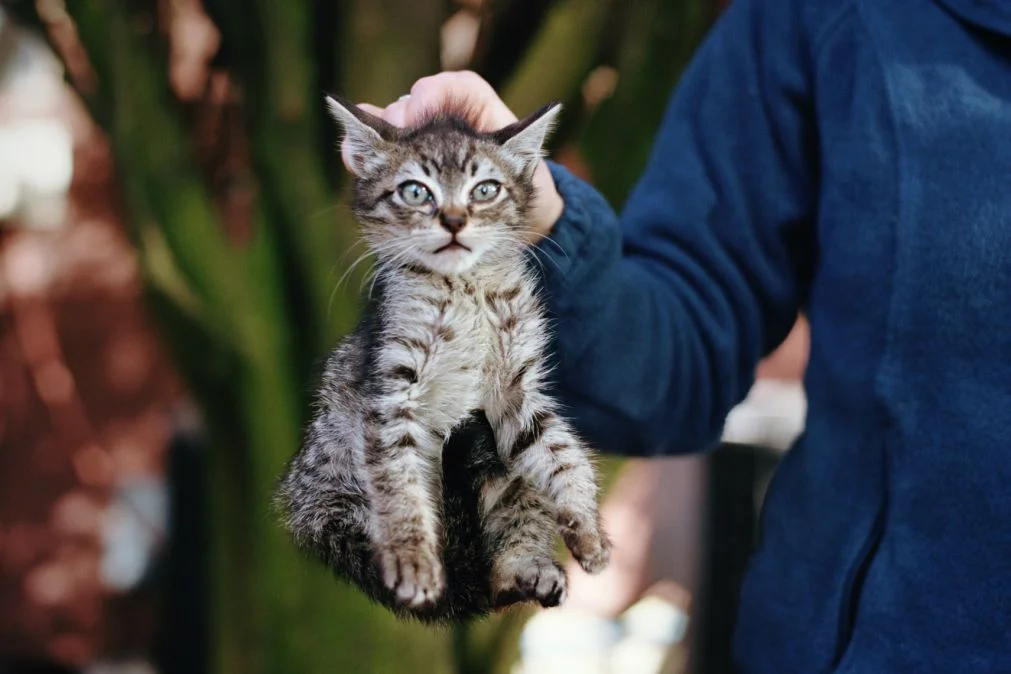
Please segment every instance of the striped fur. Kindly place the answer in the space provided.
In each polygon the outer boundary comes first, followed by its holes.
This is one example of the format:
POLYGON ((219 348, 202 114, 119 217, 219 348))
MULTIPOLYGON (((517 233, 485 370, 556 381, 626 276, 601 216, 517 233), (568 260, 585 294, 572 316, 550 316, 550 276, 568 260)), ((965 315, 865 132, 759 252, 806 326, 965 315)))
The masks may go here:
POLYGON ((588 450, 545 392, 548 329, 523 242, 525 217, 532 195, 531 177, 557 105, 494 134, 480 134, 453 114, 435 115, 420 128, 400 131, 332 99, 330 108, 345 129, 356 174, 354 209, 379 266, 378 293, 360 328, 331 354, 324 374, 316 411, 302 449, 292 460, 279 492, 295 540, 398 614, 432 621, 459 620, 523 600, 554 606, 564 598, 567 579, 552 555, 556 531, 585 570, 594 574, 607 566, 610 544, 598 521, 596 476, 588 450), (399 189, 411 180, 423 185, 432 199, 412 205, 399 189), (492 199, 474 198, 474 189, 489 180, 500 186, 492 199))

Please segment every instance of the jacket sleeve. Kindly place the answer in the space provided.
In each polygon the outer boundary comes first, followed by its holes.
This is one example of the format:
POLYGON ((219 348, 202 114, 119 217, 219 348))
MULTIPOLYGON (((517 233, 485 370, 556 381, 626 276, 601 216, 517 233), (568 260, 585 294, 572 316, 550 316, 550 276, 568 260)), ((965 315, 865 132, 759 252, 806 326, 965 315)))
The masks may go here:
POLYGON ((748 394, 757 362, 784 340, 804 299, 813 257, 813 224, 817 178, 817 137, 808 71, 810 64, 798 19, 769 6, 788 4, 779 0, 734 0, 707 36, 669 102, 647 167, 619 219, 600 194, 556 164, 549 165, 566 207, 550 239, 538 247, 544 292, 554 326, 555 391, 578 428, 600 451, 632 455, 672 454, 704 450, 718 440, 726 414, 748 394))

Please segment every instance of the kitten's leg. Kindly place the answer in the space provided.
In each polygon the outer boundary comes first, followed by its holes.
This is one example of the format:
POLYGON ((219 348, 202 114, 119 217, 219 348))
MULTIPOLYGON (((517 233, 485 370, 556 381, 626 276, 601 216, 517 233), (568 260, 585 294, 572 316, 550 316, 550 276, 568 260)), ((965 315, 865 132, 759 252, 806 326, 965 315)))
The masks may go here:
POLYGON ((558 528, 566 545, 583 569, 590 573, 601 572, 608 563, 611 544, 601 527, 598 509, 596 476, 587 449, 566 422, 553 411, 550 401, 537 392, 527 392, 520 401, 518 395, 503 414, 489 416, 496 428, 499 451, 514 472, 530 482, 554 505, 558 528))
POLYGON ((366 458, 373 495, 372 538, 384 584, 395 593, 397 600, 413 607, 435 602, 443 593, 445 582, 440 552, 440 523, 436 506, 435 489, 440 479, 441 464, 439 460, 443 437, 414 420, 410 398, 388 395, 375 414, 380 421, 374 441, 366 458))
POLYGON ((418 293, 417 299, 386 311, 400 314, 394 324, 386 325, 382 346, 377 352, 374 370, 377 387, 372 397, 376 434, 367 457, 374 496, 373 538, 385 584, 396 593, 397 599, 413 607, 433 602, 442 596, 445 584, 441 551, 440 520, 442 464, 442 448, 447 435, 475 407, 473 373, 463 377, 459 368, 468 351, 454 341, 457 333, 449 327, 456 321, 456 311, 442 288, 419 287, 411 291, 418 293))
POLYGON ((498 319, 501 359, 497 367, 497 384, 489 393, 484 407, 495 432, 500 456, 510 469, 530 482, 555 506, 558 526, 566 545, 585 571, 595 573, 604 569, 609 559, 610 543, 601 528, 598 510, 596 477, 587 448, 568 423, 556 413, 553 401, 542 392, 545 386, 545 370, 542 353, 546 329, 532 296, 519 290, 514 293, 503 293, 491 306, 498 319))
POLYGON ((550 508, 532 486, 519 476, 499 475, 487 480, 481 490, 482 524, 489 541, 492 563, 490 582, 493 606, 501 608, 523 601, 536 600, 544 607, 558 606, 564 600, 567 589, 567 580, 564 570, 554 559, 554 518, 550 508))
POLYGON ((489 419, 495 431, 500 456, 510 469, 530 482, 555 508, 558 527, 566 545, 584 570, 593 574, 603 570, 609 559, 610 543, 601 528, 598 510, 596 477, 588 450, 568 423, 556 413, 553 401, 543 393, 545 386, 544 352, 547 328, 536 299, 522 284, 487 297, 497 323, 500 346, 500 359, 495 367, 497 384, 489 392, 485 407, 489 419))

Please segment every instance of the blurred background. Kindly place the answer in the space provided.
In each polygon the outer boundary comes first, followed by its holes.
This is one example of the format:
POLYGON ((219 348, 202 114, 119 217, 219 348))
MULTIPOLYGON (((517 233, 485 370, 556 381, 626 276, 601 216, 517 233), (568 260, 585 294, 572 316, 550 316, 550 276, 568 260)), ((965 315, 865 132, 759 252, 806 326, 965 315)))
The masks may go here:
POLYGON ((755 537, 755 516, 765 480, 802 425, 806 328, 802 320, 782 350, 762 365, 753 395, 729 417, 724 445, 701 457, 646 461, 606 458, 608 527, 616 538, 616 564, 596 579, 571 568, 572 597, 561 610, 515 610, 480 623, 439 631, 397 622, 293 550, 270 510, 269 497, 284 463, 298 445, 319 358, 356 322, 361 274, 343 280, 357 231, 345 205, 346 181, 336 150, 337 128, 324 116, 324 92, 383 105, 406 93, 417 78, 444 69, 474 69, 490 81, 520 117, 553 99, 565 102, 564 119, 550 146, 554 158, 596 185, 618 209, 642 168, 669 92, 723 3, 707 0, 1 0, 0 5, 0 674, 75 672, 82 674, 445 673, 619 672, 624 674, 727 671, 736 588, 755 537))

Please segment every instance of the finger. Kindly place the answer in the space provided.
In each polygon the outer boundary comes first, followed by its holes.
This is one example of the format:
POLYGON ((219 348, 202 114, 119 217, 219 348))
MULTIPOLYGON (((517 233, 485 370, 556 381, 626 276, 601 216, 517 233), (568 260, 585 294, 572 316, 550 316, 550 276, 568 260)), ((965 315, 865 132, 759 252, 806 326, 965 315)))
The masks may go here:
POLYGON ((399 99, 387 106, 383 112, 382 116, 385 121, 397 127, 403 127, 407 126, 407 113, 411 100, 409 99, 399 99))
POLYGON ((368 103, 359 103, 357 107, 366 112, 370 114, 381 118, 383 117, 384 109, 378 106, 373 105, 368 103))
POLYGON ((350 161, 351 155, 351 151, 347 143, 348 142, 341 142, 341 158, 346 170, 350 173, 354 174, 350 161))
POLYGON ((490 130, 494 122, 487 113, 487 109, 495 105, 497 98, 493 89, 480 78, 473 78, 457 72, 443 72, 417 81, 411 90, 411 111, 413 115, 412 122, 416 121, 429 110, 443 108, 448 101, 458 101, 464 103, 478 113, 477 122, 482 126, 482 130, 490 130))

